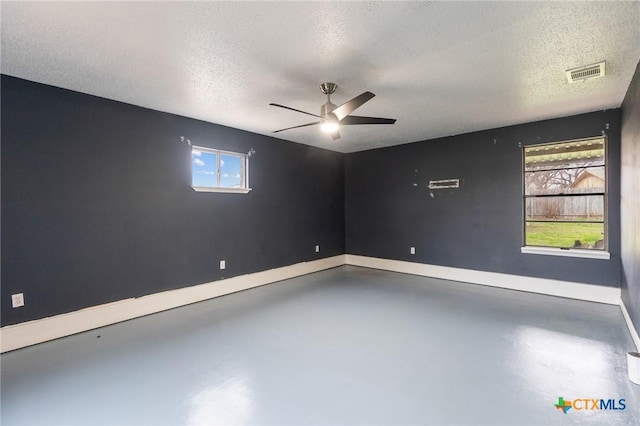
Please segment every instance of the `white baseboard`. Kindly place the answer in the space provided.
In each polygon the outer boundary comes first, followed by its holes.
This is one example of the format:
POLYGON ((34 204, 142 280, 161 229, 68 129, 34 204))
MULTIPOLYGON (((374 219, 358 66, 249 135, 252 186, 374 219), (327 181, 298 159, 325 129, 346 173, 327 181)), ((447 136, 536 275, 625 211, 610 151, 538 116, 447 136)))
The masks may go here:
POLYGON ((127 320, 202 301, 224 295, 283 280, 343 265, 345 264, 345 255, 341 255, 314 261, 301 263, 217 281, 115 302, 91 307, 85 309, 41 319, 3 327, 0 330, 0 348, 3 353, 9 351, 82 332, 127 320))
POLYGON ((548 279, 473 270, 385 259, 346 254, 346 263, 352 265, 436 278, 522 291, 602 303, 616 305, 620 304, 621 290, 617 287, 610 287, 548 279))
POLYGON ((631 319, 625 304, 621 298, 620 303, 620 308, 632 338, 634 342, 636 347, 636 351, 640 351, 640 337, 631 319))
MULTIPOLYGON (((489 272, 345 254, 309 262, 305 262, 274 269, 203 284, 110 303, 55 316, 4 327, 0 328, 0 351, 5 352, 128 320, 267 284, 347 264, 351 265, 490 286, 616 305, 621 304, 619 288, 489 272)), ((640 339, 629 319, 625 306, 621 305, 622 310, 636 345, 640 349, 640 339)))

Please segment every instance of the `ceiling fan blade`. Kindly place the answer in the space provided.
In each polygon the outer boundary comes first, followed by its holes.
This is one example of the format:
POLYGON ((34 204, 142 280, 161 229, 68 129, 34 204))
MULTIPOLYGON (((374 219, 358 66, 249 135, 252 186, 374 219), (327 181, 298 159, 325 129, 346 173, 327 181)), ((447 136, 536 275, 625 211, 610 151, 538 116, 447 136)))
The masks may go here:
POLYGON ((335 140, 340 139, 341 135, 340 134, 339 129, 338 129, 333 132, 330 133, 331 136, 333 140, 335 140))
POLYGON ((289 130, 297 128, 305 127, 319 124, 323 122, 324 121, 316 121, 318 122, 314 122, 300 125, 282 129, 277 130, 272 133, 274 133, 283 132, 281 131, 289 130))
POLYGON ((340 121, 352 112, 374 97, 375 95, 370 92, 365 92, 361 94, 348 101, 331 111, 338 119, 340 121))
POLYGON ((340 121, 340 125, 347 125, 370 124, 394 124, 396 121, 396 119, 384 118, 371 117, 353 116, 349 115, 340 121))
POLYGON ((300 110, 290 107, 274 103, 270 103, 269 105, 278 107, 290 110, 301 113, 319 118, 324 118, 320 116, 315 114, 310 113, 300 110))

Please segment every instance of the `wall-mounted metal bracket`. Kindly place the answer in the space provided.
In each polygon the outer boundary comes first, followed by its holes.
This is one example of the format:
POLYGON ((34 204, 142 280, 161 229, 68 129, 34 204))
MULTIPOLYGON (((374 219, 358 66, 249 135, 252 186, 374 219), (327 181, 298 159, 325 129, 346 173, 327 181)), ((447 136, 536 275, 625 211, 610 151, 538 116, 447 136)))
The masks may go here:
POLYGON ((428 185, 429 189, 448 189, 459 188, 460 186, 460 180, 458 179, 445 179, 443 180, 430 180, 428 185))

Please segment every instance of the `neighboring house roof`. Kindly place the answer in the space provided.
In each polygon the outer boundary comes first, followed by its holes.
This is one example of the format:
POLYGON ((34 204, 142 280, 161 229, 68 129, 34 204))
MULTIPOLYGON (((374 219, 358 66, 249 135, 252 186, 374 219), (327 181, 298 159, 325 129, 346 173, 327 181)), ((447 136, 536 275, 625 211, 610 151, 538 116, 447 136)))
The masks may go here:
POLYGON ((573 188, 588 186, 593 186, 591 185, 584 185, 587 183, 586 179, 591 178, 596 180, 600 182, 597 183, 603 183, 605 179, 604 169, 592 169, 590 170, 586 170, 582 172, 571 186, 573 188))

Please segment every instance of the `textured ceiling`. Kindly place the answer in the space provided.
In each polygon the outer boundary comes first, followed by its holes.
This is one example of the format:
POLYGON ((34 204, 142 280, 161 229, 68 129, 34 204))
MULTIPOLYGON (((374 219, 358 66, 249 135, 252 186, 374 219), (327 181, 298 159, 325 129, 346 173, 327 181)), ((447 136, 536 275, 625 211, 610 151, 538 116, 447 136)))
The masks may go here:
POLYGON ((1 2, 2 73, 146 107, 269 135, 273 130, 309 122, 311 117, 267 105, 273 101, 317 114, 326 97, 319 90, 319 83, 329 81, 340 85, 331 100, 338 105, 368 89, 377 95, 354 114, 398 118, 393 126, 350 126, 342 129, 342 139, 334 141, 315 126, 279 133, 276 137, 344 152, 350 152, 620 106, 640 56, 640 2, 185 2, 30 3, 1 2), (564 70, 607 60, 607 77, 568 85, 564 70))

